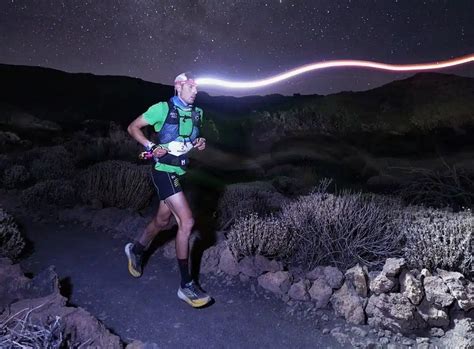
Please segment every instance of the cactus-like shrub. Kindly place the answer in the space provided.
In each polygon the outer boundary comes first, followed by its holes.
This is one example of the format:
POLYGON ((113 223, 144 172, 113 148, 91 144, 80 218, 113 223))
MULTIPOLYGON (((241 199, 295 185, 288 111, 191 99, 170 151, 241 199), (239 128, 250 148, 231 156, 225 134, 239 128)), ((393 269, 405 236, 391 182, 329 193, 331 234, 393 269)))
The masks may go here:
POLYGON ((44 204, 48 205, 67 206, 72 206, 76 201, 75 189, 71 182, 66 180, 49 180, 37 183, 33 186, 23 190, 20 196, 21 201, 25 206, 32 207, 39 207, 44 204))
POLYGON ((291 256, 294 247, 295 239, 293 233, 280 217, 272 215, 265 217, 260 217, 253 213, 237 219, 227 235, 229 246, 234 255, 241 257, 245 256, 262 255, 270 258, 285 259, 291 256))
POLYGON ((150 165, 143 165, 139 166, 128 162, 116 160, 112 160, 96 164, 85 170, 77 177, 78 193, 82 201, 87 204, 95 201, 99 201, 106 207, 130 208, 136 210, 146 207, 149 203, 153 195, 154 189, 151 180, 150 172, 151 168, 150 165))
POLYGON ((3 176, 2 182, 4 187, 10 189, 21 188, 25 186, 29 182, 31 177, 28 171, 25 166, 19 165, 14 165, 4 171, 3 176))
POLYGON ((23 250, 25 246, 25 241, 13 217, 9 214, 4 209, 0 208, 0 256, 9 258, 15 260, 19 257, 23 250))
POLYGON ((472 275, 474 266, 473 255, 474 236, 473 232, 474 226, 474 217, 471 211, 467 210, 456 213, 448 211, 412 206, 407 208, 403 217, 399 225, 406 240, 403 254, 412 267, 432 269, 439 268, 448 270, 457 271, 472 275))
POLYGON ((247 183, 238 183, 227 186, 223 194, 220 198, 218 204, 218 218, 219 224, 222 229, 226 229, 239 219, 252 213, 255 213, 260 216, 264 216, 279 211, 283 203, 287 201, 285 197, 276 190, 270 183, 264 182, 251 182, 247 183))

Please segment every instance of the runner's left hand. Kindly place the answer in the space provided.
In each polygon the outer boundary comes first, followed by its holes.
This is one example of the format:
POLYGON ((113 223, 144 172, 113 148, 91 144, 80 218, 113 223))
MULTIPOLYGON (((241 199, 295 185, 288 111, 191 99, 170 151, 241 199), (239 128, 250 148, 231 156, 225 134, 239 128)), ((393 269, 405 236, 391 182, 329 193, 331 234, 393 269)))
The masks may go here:
POLYGON ((206 139, 204 138, 197 138, 193 144, 194 148, 196 148, 201 151, 205 149, 206 145, 206 139))

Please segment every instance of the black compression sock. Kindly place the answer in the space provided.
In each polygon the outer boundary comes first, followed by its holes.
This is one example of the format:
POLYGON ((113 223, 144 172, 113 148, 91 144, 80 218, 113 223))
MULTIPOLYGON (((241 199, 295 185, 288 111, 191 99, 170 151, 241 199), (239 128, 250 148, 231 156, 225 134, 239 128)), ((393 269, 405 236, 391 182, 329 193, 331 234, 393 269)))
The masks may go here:
POLYGON ((192 281, 192 279, 189 272, 189 268, 188 259, 179 259, 178 257, 178 263, 180 271, 181 277, 181 287, 182 287, 186 286, 184 285, 192 281))
POLYGON ((136 254, 142 255, 144 252, 146 248, 146 247, 141 244, 139 244, 141 243, 137 241, 133 243, 132 251, 135 255, 136 254))

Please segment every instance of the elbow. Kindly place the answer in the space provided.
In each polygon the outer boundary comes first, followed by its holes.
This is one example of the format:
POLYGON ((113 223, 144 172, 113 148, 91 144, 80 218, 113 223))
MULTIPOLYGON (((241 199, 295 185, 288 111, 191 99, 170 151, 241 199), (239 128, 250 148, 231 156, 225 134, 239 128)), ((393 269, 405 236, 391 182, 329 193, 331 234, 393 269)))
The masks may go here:
POLYGON ((133 135, 133 128, 134 130, 133 124, 130 124, 127 128, 127 133, 128 131, 129 135, 133 135))

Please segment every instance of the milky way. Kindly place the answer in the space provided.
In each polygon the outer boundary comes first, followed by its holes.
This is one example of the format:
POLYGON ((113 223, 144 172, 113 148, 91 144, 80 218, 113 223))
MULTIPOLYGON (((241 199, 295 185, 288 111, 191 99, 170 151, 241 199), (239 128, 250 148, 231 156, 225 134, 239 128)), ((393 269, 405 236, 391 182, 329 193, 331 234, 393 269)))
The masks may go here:
MULTIPOLYGON (((118 0, 88 1, 13 1, 0 2, 0 63, 46 66, 72 72, 133 76, 155 82, 170 84, 174 76, 183 71, 192 71, 197 75, 220 75, 232 80, 255 80, 311 62, 340 59, 353 59, 379 61, 396 64, 443 60, 474 53, 474 33, 472 22, 474 15, 474 0, 440 1, 387 0, 345 1, 324 0, 316 1, 187 1, 118 0)), ((324 94, 345 90, 365 90, 409 75, 397 73, 370 72, 347 68, 335 71, 315 72, 258 92, 261 93, 317 93, 324 94)), ((459 75, 474 76, 473 64, 448 70, 459 75)), ((216 89, 208 91, 214 94, 224 93, 216 89)))

